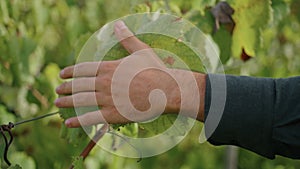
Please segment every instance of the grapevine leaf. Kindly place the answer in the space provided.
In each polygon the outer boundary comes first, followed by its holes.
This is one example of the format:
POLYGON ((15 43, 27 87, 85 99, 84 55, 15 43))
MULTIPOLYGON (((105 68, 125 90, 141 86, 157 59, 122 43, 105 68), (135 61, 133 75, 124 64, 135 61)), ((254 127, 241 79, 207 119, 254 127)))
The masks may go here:
POLYGON ((14 152, 10 154, 9 153, 9 158, 13 164, 19 164, 14 166, 14 167, 18 167, 15 169, 19 169, 21 165, 22 167, 23 168, 28 169, 32 169, 36 168, 36 165, 34 159, 26 154, 25 152, 14 152))
MULTIPOLYGON (((149 45, 151 48, 156 49, 162 49, 171 53, 174 54, 175 62, 173 65, 166 65, 168 66, 172 66, 172 68, 181 68, 182 65, 177 61, 175 56, 179 56, 182 61, 188 65, 191 70, 201 72, 205 72, 205 68, 202 65, 201 61, 197 55, 185 44, 180 42, 176 39, 167 36, 154 34, 141 34, 136 36, 142 41, 149 45)), ((119 44, 117 44, 105 55, 104 60, 114 60, 122 58, 127 56, 130 54, 119 44)), ((163 60, 169 56, 161 56, 164 54, 158 56, 163 60)))
POLYGON ((137 0, 126 0, 118 1, 118 3, 113 2, 115 1, 107 0, 102 1, 105 3, 105 12, 104 14, 107 20, 110 21, 123 16, 128 15, 131 11, 132 10, 131 7, 133 5, 136 4, 137 0), (129 4, 130 4, 132 5, 128 5, 129 4))
POLYGON ((34 69, 33 66, 40 66, 34 63, 40 60, 36 59, 33 58, 38 57, 40 56, 35 55, 31 55, 31 54, 35 49, 37 45, 34 41, 28 38, 21 38, 15 35, 8 39, 8 46, 9 54, 11 58, 11 70, 14 77, 13 85, 17 86, 21 86, 24 82, 27 83, 32 83, 35 77, 31 74, 30 69, 34 69), (33 61, 34 64, 29 63, 33 61))
POLYGON ((7 111, 5 106, 1 104, 0 105, 0 124, 8 124, 8 122, 14 122, 15 120, 15 116, 7 111))
MULTIPOLYGON (((50 64, 46 65, 42 73, 38 74, 40 75, 35 78, 35 81, 30 90, 29 89, 26 98, 29 103, 34 103, 36 104, 44 110, 50 111, 49 110, 54 107, 52 103, 54 102, 54 100, 57 96, 55 92, 55 88, 61 81, 61 80, 58 75, 60 70, 60 69, 57 64, 53 63, 48 63, 50 64)), ((42 110, 38 112, 42 113, 42 110)))
MULTIPOLYGON (((78 56, 80 52, 82 47, 91 35, 91 33, 87 33, 85 34, 78 37, 80 38, 78 38, 73 46, 75 56, 78 56)), ((85 61, 81 61, 79 62, 83 62, 85 61)))
POLYGON ((55 87, 56 87, 60 84, 61 80, 58 75, 60 70, 57 64, 53 63, 49 63, 44 69, 44 71, 36 78, 36 82, 34 85, 35 89, 39 91, 40 92, 42 96, 47 97, 47 101, 44 101, 44 103, 42 98, 38 98, 41 99, 38 101, 45 104, 43 105, 47 108, 51 105, 48 103, 53 103, 54 100, 57 96, 55 92, 55 87))
POLYGON ((228 31, 223 27, 221 26, 219 30, 217 31, 216 32, 213 36, 214 41, 217 43, 220 49, 220 58, 222 63, 225 64, 230 58, 231 54, 231 50, 230 50, 232 42, 232 37, 229 31, 228 31))
POLYGON ((129 123, 131 124, 127 124, 119 127, 118 130, 123 134, 130 137, 136 137, 138 134, 138 127, 137 123, 129 123))
MULTIPOLYGON (((77 146, 78 145, 84 144, 87 140, 88 137, 83 129, 84 128, 68 128, 64 125, 62 125, 61 132, 60 131, 60 136, 65 139, 70 143, 77 146)), ((58 111, 60 111, 60 115, 64 120, 69 118, 77 116, 73 108, 62 108, 58 111)))
POLYGON ((200 11, 203 16, 206 10, 209 6, 213 6, 215 4, 216 0, 193 0, 192 3, 193 3, 192 7, 195 9, 200 10, 200 11))
POLYGON ((7 62, 0 65, 0 82, 3 84, 7 85, 11 85, 13 81, 13 77, 12 72, 6 67, 8 67, 9 63, 7 62), (7 66, 5 66, 6 64, 7 66))
MULTIPOLYGON (((289 6, 286 1, 282 0, 272 0, 273 17, 273 23, 276 25, 284 18, 289 14, 289 6)), ((299 3, 294 3, 296 4, 292 4, 291 7, 294 8, 299 9, 299 3), (297 6, 298 4, 298 8, 297 6)))
POLYGON ((244 49, 246 54, 253 57, 256 56, 260 43, 260 32, 269 22, 271 18, 271 5, 270 0, 247 0, 243 1, 237 0, 231 0, 227 2, 232 6, 235 11, 233 15, 233 19, 236 24, 233 32, 232 43, 232 55, 237 58, 242 54, 242 50, 244 49))
POLYGON ((13 166, 11 166, 7 169, 21 169, 23 168, 19 165, 17 164, 13 166))
POLYGON ((73 161, 72 164, 74 168, 75 169, 84 169, 85 168, 84 165, 83 161, 83 157, 80 157, 76 156, 78 157, 73 157, 73 161))
POLYGON ((146 133, 145 135, 147 136, 156 135, 162 133, 168 129, 172 126, 175 128, 172 131, 172 135, 175 131, 175 135, 183 135, 187 134, 184 132, 187 131, 186 124, 188 124, 187 118, 182 117, 178 118, 177 117, 176 115, 164 115, 149 123, 140 123, 139 126, 141 130, 142 130, 141 135, 143 134, 143 130, 149 132, 149 134, 146 133), (175 126, 173 126, 176 119, 180 122, 175 126))
POLYGON ((16 97, 18 94, 19 89, 17 88, 6 86, 2 85, 1 87, 0 85, 0 94, 1 92, 0 98, 3 103, 10 109, 13 109, 16 105, 16 97))
POLYGON ((213 32, 213 27, 215 23, 214 18, 209 9, 207 9, 202 12, 204 13, 200 13, 199 11, 193 11, 189 17, 187 18, 191 21, 196 24, 197 27, 201 29, 204 33, 209 34, 213 32))
POLYGON ((290 6, 291 6, 291 14, 295 15, 298 21, 299 23, 300 21, 300 10, 299 9, 300 5, 298 1, 299 0, 293 0, 290 6))
POLYGON ((3 103, 10 109, 15 110, 17 114, 21 115, 23 117, 27 117, 31 114, 35 114, 37 110, 37 106, 34 104, 30 104, 27 100, 27 96, 28 90, 26 86, 24 86, 21 88, 6 86, 0 86, 0 94, 1 92, 0 98, 3 103))
POLYGON ((139 4, 134 6, 133 11, 135 11, 137 13, 146 12, 150 12, 150 7, 148 5, 144 4, 139 4))

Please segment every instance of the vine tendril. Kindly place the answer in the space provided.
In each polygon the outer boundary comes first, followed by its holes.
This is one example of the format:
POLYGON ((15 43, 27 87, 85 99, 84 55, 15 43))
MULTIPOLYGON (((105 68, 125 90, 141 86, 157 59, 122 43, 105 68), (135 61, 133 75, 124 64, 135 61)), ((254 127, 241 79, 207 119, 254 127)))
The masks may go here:
MULTIPOLYGON (((51 116, 58 114, 60 112, 53 112, 55 113, 50 113, 33 118, 21 121, 15 123, 9 122, 8 124, 0 125, 0 132, 3 137, 5 145, 3 156, 5 163, 9 166, 11 166, 11 162, 8 160, 7 156, 9 148, 12 143, 14 138, 12 133, 11 130, 18 125, 34 121, 51 116), (9 141, 6 134, 6 133, 6 131, 9 135, 9 141)), ((117 133, 110 130, 108 124, 104 124, 101 129, 98 130, 93 138, 84 150, 80 155, 81 156, 85 158, 89 153, 99 139, 102 138, 105 133, 109 133, 116 136, 120 138, 128 144, 139 153, 140 157, 138 161, 138 162, 141 161, 142 157, 142 155, 140 151, 125 138, 117 133)), ((73 166, 70 167, 73 168, 73 166)))
POLYGON ((4 139, 5 144, 4 155, 3 153, 4 159, 4 160, 7 164, 8 165, 10 166, 11 164, 7 157, 7 155, 9 147, 11 144, 13 140, 13 136, 11 132, 11 130, 14 126, 14 124, 10 122, 9 123, 8 125, 1 125, 0 130, 1 133, 4 139), (5 132, 8 132, 10 137, 9 142, 5 134, 5 132))
POLYGON ((3 156, 5 163, 9 166, 11 166, 11 164, 7 157, 8 151, 10 146, 13 141, 14 138, 12 133, 11 131, 15 126, 26 123, 34 121, 47 117, 55 115, 59 113, 60 112, 53 112, 55 113, 51 113, 43 115, 33 118, 26 120, 21 121, 14 123, 10 122, 7 124, 1 125, 0 127, 0 131, 3 137, 5 145, 3 156), (6 133, 6 131, 9 135, 9 141, 6 134, 6 133))

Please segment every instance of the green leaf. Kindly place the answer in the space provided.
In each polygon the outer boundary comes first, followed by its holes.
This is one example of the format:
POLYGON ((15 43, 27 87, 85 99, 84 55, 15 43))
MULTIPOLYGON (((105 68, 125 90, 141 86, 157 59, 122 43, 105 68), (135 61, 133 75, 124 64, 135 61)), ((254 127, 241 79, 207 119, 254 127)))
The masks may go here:
MULTIPOLYGON (((89 138, 85 132, 83 128, 68 128, 63 124, 61 128, 61 131, 60 136, 65 139, 70 143, 76 146, 81 145, 86 143, 88 138, 89 138)), ((71 117, 73 117, 77 116, 73 108, 62 108, 58 111, 60 112, 60 116, 65 120, 71 117)))
POLYGON ((53 63, 49 63, 51 64, 48 64, 45 68, 43 72, 43 74, 47 79, 47 80, 53 87, 58 85, 61 81, 59 77, 59 75, 60 69, 57 64, 53 63))
POLYGON ((8 22, 9 18, 9 16, 7 4, 9 2, 5 1, 1 1, 0 4, 1 9, 3 17, 2 15, 3 19, 3 21, 6 22, 8 22))
POLYGON ((165 131, 171 127, 171 126, 174 127, 172 131, 172 134, 179 135, 183 136, 187 130, 188 118, 186 117, 182 117, 182 116, 177 119, 178 116, 176 115, 163 115, 153 121, 149 123, 139 123, 139 124, 141 135, 145 134, 147 137, 159 134, 165 131), (176 119, 179 121, 175 127, 174 123, 176 119), (145 132, 145 129, 148 133, 149 131, 149 134, 142 132, 145 132))
POLYGON ((4 105, 0 104, 0 124, 8 124, 10 122, 14 122, 15 120, 15 116, 13 114, 9 113, 4 105))
POLYGON ((144 4, 139 4, 135 6, 134 5, 133 11, 137 13, 148 12, 150 12, 150 7, 148 5, 144 4))
POLYGON ((85 169, 83 161, 83 157, 79 156, 81 157, 76 156, 78 157, 73 157, 73 161, 72 164, 74 168, 75 169, 85 169))
MULTIPOLYGON (((290 8, 289 10, 289 4, 284 0, 272 0, 273 17, 273 23, 276 25, 284 18, 288 15, 290 11, 289 12, 290 8)), ((295 4, 290 5, 293 7, 294 7, 297 5, 295 4)), ((296 8, 299 9, 299 7, 296 8)), ((297 4, 299 5, 298 2, 297 4)))
POLYGON ((7 107, 9 109, 16 111, 17 114, 22 116, 23 117, 27 117, 32 115, 36 113, 37 111, 37 105, 29 103, 27 100, 27 97, 28 89, 26 86, 22 86, 21 88, 6 86, 2 85, 2 87, 0 84, 0 90, 1 96, 0 94, 0 99, 7 107))
MULTIPOLYGON (((4 63, 0 65, 0 82, 3 84, 7 85, 11 85, 13 81, 13 76, 11 71, 4 65, 6 63, 4 63)), ((8 64, 10 63, 6 62, 7 65, 10 65, 8 64)))
POLYGON ((10 154, 9 153, 9 158, 13 164, 19 164, 17 165, 13 166, 18 168, 16 169, 19 169, 21 165, 24 169, 35 169, 36 167, 35 161, 34 161, 32 157, 28 156, 25 152, 14 152, 10 154))
POLYGON ((228 2, 235 11, 233 15, 233 19, 236 23, 233 33, 231 50, 234 57, 239 58, 241 54, 243 49, 244 49, 247 54, 253 57, 256 56, 261 42, 260 39, 260 31, 267 26, 271 19, 271 11, 272 13, 271 4, 271 0, 246 0, 242 1, 238 0, 230 0, 228 2))
MULTIPOLYGON (((205 69, 199 58, 196 53, 185 44, 180 42, 176 39, 164 35, 150 34, 140 34, 136 36, 142 41, 149 45, 151 48, 156 49, 161 49, 169 52, 173 55, 175 60, 174 64, 170 65, 170 64, 166 65, 172 68, 182 68, 182 66, 176 58, 176 56, 180 57, 184 63, 186 63, 189 68, 194 71, 201 72, 205 72, 205 69)), ((104 60, 114 60, 122 58, 128 56, 129 54, 119 43, 118 44, 108 51, 109 52, 105 55, 104 60)), ((162 53, 160 53, 159 57, 163 60, 167 57, 162 53)))
POLYGON ((295 16, 296 17, 298 22, 300 22, 300 10, 299 9, 300 5, 298 0, 292 0, 290 6, 291 10, 290 8, 291 12, 291 14, 295 16))
POLYGON ((49 16, 48 9, 50 9, 46 7, 42 1, 33 1, 33 10, 35 14, 34 17, 35 24, 38 31, 40 32, 44 31, 44 26, 46 25, 48 18, 48 14, 49 16))
MULTIPOLYGON (((138 124, 136 123, 131 123, 129 124, 123 125, 118 127, 119 132, 120 132, 125 135, 131 137, 136 137, 138 134, 138 124)), ((113 125, 113 126, 116 130, 116 127, 114 127, 119 125, 113 125)))
POLYGON ((224 64, 230 59, 231 53, 232 37, 229 31, 227 31, 222 25, 218 31, 216 31, 216 32, 213 36, 214 41, 218 44, 220 51, 220 58, 222 63, 224 64))
POLYGON ((194 0, 192 1, 193 5, 192 7, 195 9, 200 10, 201 14, 203 15, 208 7, 213 6, 216 2, 216 0, 194 0))
POLYGON ((21 169, 23 168, 19 165, 17 164, 13 166, 11 166, 7 169, 21 169))
POLYGON ((187 19, 192 22, 202 31, 207 34, 209 34, 213 32, 213 29, 215 22, 214 18, 209 9, 205 9, 202 13, 198 11, 195 11, 191 12, 189 16, 187 16, 187 19))

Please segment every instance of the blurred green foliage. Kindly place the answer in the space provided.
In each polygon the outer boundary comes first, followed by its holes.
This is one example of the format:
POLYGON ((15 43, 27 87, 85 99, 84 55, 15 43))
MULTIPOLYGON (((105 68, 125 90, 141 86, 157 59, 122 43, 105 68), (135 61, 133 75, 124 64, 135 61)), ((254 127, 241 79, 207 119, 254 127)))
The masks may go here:
MULTIPOLYGON (((299 0, 269 0, 257 1, 228 0, 229 4, 236 10, 232 17, 237 24, 232 34, 227 29, 226 25, 222 25, 218 31, 213 34, 213 29, 215 22, 210 10, 217 2, 216 0, 130 0, 99 0, 95 1, 81 0, 69 0, 65 1, 53 0, 0 0, 0 7, 0 120, 2 124, 51 112, 56 110, 52 103, 57 97, 54 91, 56 86, 61 83, 58 73, 61 68, 75 63, 75 59, 84 43, 90 35, 106 23, 123 16, 138 12, 168 12, 187 19, 212 36, 219 48, 226 73, 244 75, 271 77, 286 77, 300 74, 300 54, 298 50, 300 46, 300 15, 299 0), (254 57, 245 63, 239 58, 243 47, 248 55, 254 57)), ((24 169, 46 168, 52 169, 67 168, 71 164, 72 156, 79 155, 83 145, 72 146, 65 140, 60 138, 61 118, 54 117, 16 127, 14 131, 15 139, 9 153, 9 159, 15 164, 20 164, 24 169)), ((213 147, 207 143, 199 145, 198 140, 201 124, 197 123, 187 138, 172 150, 158 156, 144 159, 138 164, 135 159, 129 159, 115 156, 104 151, 97 147, 85 161, 86 168, 110 168, 114 169, 125 168, 133 169, 138 168, 167 168, 194 169, 224 168, 225 147, 213 147)), ((279 169, 284 168, 295 169, 300 167, 300 162, 281 157, 271 160, 266 159, 248 151, 239 149, 238 168, 247 169, 259 168, 266 169, 279 169)), ((0 154, 3 154, 3 140, 0 139, 0 154)), ((7 168, 1 157, 0 168, 7 168)), ((80 165, 80 160, 76 160, 76 164, 80 165)))

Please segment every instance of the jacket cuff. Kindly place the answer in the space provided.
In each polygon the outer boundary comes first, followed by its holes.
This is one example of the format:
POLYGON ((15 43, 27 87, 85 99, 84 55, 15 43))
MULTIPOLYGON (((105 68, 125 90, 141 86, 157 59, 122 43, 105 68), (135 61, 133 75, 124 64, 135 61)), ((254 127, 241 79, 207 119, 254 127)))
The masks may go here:
POLYGON ((274 111, 275 89, 274 80, 269 78, 257 78, 241 76, 236 76, 226 75, 225 77, 226 87, 221 87, 217 83, 225 75, 218 75, 208 74, 206 81, 205 108, 205 132, 209 142, 214 145, 235 145, 249 150, 268 158, 273 159, 275 158, 272 142, 272 130, 274 111), (219 112, 215 111, 215 106, 220 104, 214 104, 218 97, 214 96, 217 93, 223 93, 219 89, 226 90, 225 102, 223 112, 219 112), (220 120, 216 121, 210 119, 217 119, 215 118, 209 118, 221 113, 220 120), (212 123, 218 123, 214 129, 206 126, 213 126, 212 123), (208 129, 213 130, 212 134, 208 134, 208 129))

